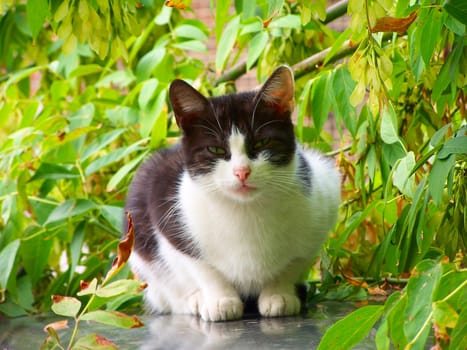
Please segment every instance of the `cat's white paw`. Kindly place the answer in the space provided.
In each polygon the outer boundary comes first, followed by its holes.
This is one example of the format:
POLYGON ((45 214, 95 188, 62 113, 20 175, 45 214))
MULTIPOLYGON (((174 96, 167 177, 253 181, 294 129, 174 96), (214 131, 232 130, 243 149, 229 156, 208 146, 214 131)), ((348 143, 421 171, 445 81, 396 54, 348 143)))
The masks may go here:
POLYGON ((262 293, 259 298, 258 303, 259 311, 262 316, 268 317, 272 317, 289 316, 298 314, 300 310, 300 302, 299 298, 295 295, 289 294, 276 294, 262 293))
POLYGON ((243 304, 241 300, 237 297, 222 297, 215 299, 211 300, 207 300, 200 306, 199 312, 201 316, 204 321, 222 321, 233 320, 241 318, 243 314, 243 304))

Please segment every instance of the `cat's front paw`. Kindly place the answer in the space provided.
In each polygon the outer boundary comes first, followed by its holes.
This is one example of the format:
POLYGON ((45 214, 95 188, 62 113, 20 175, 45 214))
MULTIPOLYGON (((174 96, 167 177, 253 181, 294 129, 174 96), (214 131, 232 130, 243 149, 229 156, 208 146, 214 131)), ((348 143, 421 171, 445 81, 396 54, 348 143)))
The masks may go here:
POLYGON ((295 295, 283 293, 284 294, 274 294, 264 293, 259 296, 258 305, 259 311, 262 316, 268 317, 272 317, 289 316, 298 314, 300 310, 300 302, 299 298, 295 295))
POLYGON ((239 319, 243 316, 243 304, 241 300, 237 297, 221 297, 216 299, 210 300, 206 300, 200 308, 199 312, 201 316, 204 321, 223 321, 239 319))

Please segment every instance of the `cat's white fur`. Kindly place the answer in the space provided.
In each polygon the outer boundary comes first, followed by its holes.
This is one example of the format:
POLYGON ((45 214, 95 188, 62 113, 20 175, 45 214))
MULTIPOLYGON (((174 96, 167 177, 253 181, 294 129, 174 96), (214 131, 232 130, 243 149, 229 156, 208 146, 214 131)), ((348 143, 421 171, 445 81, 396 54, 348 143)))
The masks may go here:
POLYGON ((258 304, 260 313, 265 316, 293 315, 299 312, 300 302, 296 295, 294 286, 310 266, 330 230, 335 224, 340 197, 340 177, 333 163, 316 152, 298 149, 293 160, 285 167, 272 166, 263 154, 253 161, 246 156, 243 136, 234 129, 230 141, 231 161, 218 161, 213 173, 193 178, 186 172, 182 177, 177 195, 187 238, 193 240, 202 255, 195 259, 175 249, 162 235, 158 234, 159 258, 149 264, 135 253, 130 258, 133 269, 149 284, 145 297, 154 311, 163 312, 199 314, 204 320, 215 321, 240 318, 244 310, 240 296, 259 295, 258 304), (311 169, 311 192, 307 193, 298 175, 298 153, 303 154, 311 169), (241 191, 241 183, 234 173, 236 167, 248 167, 252 170, 247 181, 248 189, 241 191))

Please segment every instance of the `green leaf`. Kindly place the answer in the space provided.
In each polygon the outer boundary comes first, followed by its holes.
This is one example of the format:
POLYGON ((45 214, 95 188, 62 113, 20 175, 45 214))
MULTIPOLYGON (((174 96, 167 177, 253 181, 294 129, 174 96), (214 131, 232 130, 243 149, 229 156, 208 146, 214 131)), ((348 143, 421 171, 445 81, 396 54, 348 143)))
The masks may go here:
POLYGON ((141 119, 140 134, 143 138, 148 137, 153 129, 156 120, 161 114, 164 108, 166 101, 167 90, 162 90, 155 100, 143 113, 141 119))
POLYGON ((103 298, 110 298, 124 294, 136 294, 141 292, 145 288, 145 284, 140 282, 136 280, 122 279, 123 280, 118 280, 96 290, 96 295, 103 298))
POLYGON ((444 144, 438 153, 437 158, 440 159, 445 159, 451 155, 452 154, 467 154, 467 136, 460 136, 449 139, 445 144, 444 144))
POLYGON ((147 150, 137 157, 123 166, 114 174, 110 180, 107 185, 106 190, 108 192, 114 191, 121 181, 127 176, 130 171, 138 165, 139 165, 142 159, 148 154, 149 150, 147 150))
POLYGON ((87 65, 80 65, 71 71, 68 77, 71 79, 72 78, 80 77, 88 75, 95 74, 101 72, 103 68, 100 65, 96 64, 89 64, 87 65))
POLYGON ((399 142, 399 138, 396 113, 391 103, 387 103, 382 109, 382 114, 381 125, 380 129, 381 137, 386 144, 391 144, 399 142))
POLYGON ((345 126, 355 138, 357 131, 357 125, 356 108, 350 103, 350 98, 356 86, 356 84, 350 75, 349 71, 346 67, 342 67, 336 70, 332 76, 332 80, 333 104, 333 108, 336 114, 340 116, 344 122, 345 126))
POLYGON ((52 298, 53 302, 52 306, 52 310, 55 314, 68 317, 76 317, 81 307, 81 302, 77 299, 73 297, 59 296, 53 295, 52 298))
POLYGON ((17 252, 20 245, 20 240, 16 239, 8 244, 0 253, 0 289, 6 289, 10 275, 12 271, 14 264, 17 252))
POLYGON ((309 112, 310 95, 311 87, 314 80, 308 80, 303 89, 298 101, 298 106, 296 126, 296 130, 297 136, 300 142, 305 142, 304 135, 304 126, 305 116, 307 116, 309 112))
POLYGON ((172 14, 173 8, 171 7, 166 6, 162 6, 162 8, 160 12, 156 17, 154 20, 155 23, 160 26, 168 24, 170 20, 172 14))
POLYGON ((433 148, 434 147, 438 146, 443 139, 446 134, 451 126, 451 124, 450 123, 445 125, 436 131, 433 135, 430 140, 430 144, 433 148))
POLYGON ((464 303, 464 309, 460 312, 457 323, 451 334, 451 339, 449 347, 449 350, 456 350, 460 349, 465 348, 465 344, 467 344, 467 308, 464 303))
POLYGON ((97 208, 97 205, 93 201, 85 199, 71 199, 66 201, 54 209, 50 214, 45 223, 45 225, 55 222, 65 220, 72 217, 82 215, 88 212, 97 208))
POLYGON ((20 254, 23 262, 24 268, 28 274, 32 284, 36 284, 38 280, 42 277, 43 271, 47 265, 54 241, 55 240, 43 234, 41 235, 34 235, 42 230, 40 227, 36 226, 29 230, 28 230, 22 242, 20 250, 20 254), (28 240, 29 236, 35 237, 28 240))
POLYGON ((404 316, 407 304, 407 295, 401 295, 399 299, 392 308, 389 312, 388 317, 388 326, 390 337, 395 349, 405 349, 407 342, 407 338, 406 338, 403 325, 404 325, 405 320, 404 316))
POLYGON ((410 150, 405 157, 400 160, 394 172, 393 178, 393 182, 396 187, 404 194, 410 198, 413 198, 414 192, 415 180, 415 176, 411 174, 416 162, 414 153, 410 150))
POLYGON ((156 149, 162 146, 167 136, 168 121, 167 110, 163 108, 161 112, 157 117, 152 130, 150 144, 151 148, 156 149))
POLYGON ((311 92, 310 96, 311 100, 311 113, 313 118, 314 126, 320 134, 325 124, 328 119, 331 106, 331 98, 329 94, 332 76, 331 74, 326 73, 319 76, 314 80, 311 88, 311 92))
POLYGON ((407 296, 407 305, 404 317, 404 329, 409 345, 422 350, 431 327, 432 305, 433 294, 439 282, 441 275, 441 268, 440 264, 432 260, 423 260, 417 265, 410 278, 407 284, 406 290, 407 296))
POLYGON ((76 226, 70 246, 70 255, 71 255, 69 271, 70 271, 69 276, 69 282, 71 285, 71 282, 75 273, 76 267, 78 263, 81 256, 81 252, 84 240, 86 224, 86 221, 82 221, 76 226))
POLYGON ((112 311, 99 310, 95 310, 85 314, 80 318, 83 320, 93 321, 112 326, 123 328, 137 328, 145 325, 135 316, 130 316, 120 312, 112 311))
POLYGON ((346 40, 348 39, 351 32, 351 28, 348 28, 340 34, 332 46, 330 50, 327 54, 323 62, 323 66, 327 65, 327 64, 331 58, 335 56, 335 54, 339 51, 346 40))
POLYGON ((299 15, 288 14, 288 15, 283 16, 273 20, 268 27, 273 28, 289 28, 300 29, 301 27, 301 20, 299 15))
POLYGON ((123 88, 127 87, 135 81, 135 77, 133 72, 129 69, 119 70, 107 75, 101 80, 94 85, 99 88, 103 87, 108 88, 115 86, 118 86, 119 88, 123 88))
POLYGON ((242 20, 245 20, 254 16, 255 15, 256 1, 257 0, 242 0, 242 7, 241 11, 237 11, 242 13, 242 20))
POLYGON ((173 34, 177 37, 185 38, 194 39, 198 41, 206 41, 208 38, 206 34, 199 28, 195 26, 187 24, 181 24, 174 29, 173 34))
POLYGON ((420 49, 421 55, 424 61, 427 66, 429 65, 434 51, 439 39, 442 27, 443 27, 444 19, 443 13, 437 9, 432 9, 430 13, 427 17, 425 21, 422 25, 421 32, 421 39, 424 41, 420 43, 420 49))
POLYGON ((247 70, 249 70, 254 64, 263 51, 268 41, 269 37, 266 31, 262 31, 258 33, 252 38, 252 39, 249 45, 248 51, 247 62, 247 70))
POLYGON ((280 13, 283 6, 284 0, 269 0, 267 1, 268 5, 268 9, 267 18, 268 19, 280 13))
POLYGON ((116 139, 123 133, 127 130, 121 127, 121 129, 117 129, 100 135, 89 144, 84 150, 80 158, 81 162, 83 162, 91 156, 99 151, 108 145, 116 139))
POLYGON ((70 350, 89 350, 93 349, 98 350, 118 350, 118 346, 107 339, 98 334, 92 333, 93 334, 88 334, 82 337, 78 338, 76 342, 70 350))
POLYGON ((234 46, 236 40, 240 22, 240 16, 236 16, 228 23, 220 38, 217 50, 215 63, 216 71, 219 72, 223 71, 225 67, 227 59, 232 55, 232 50, 234 46))
POLYGON ((35 39, 41 30, 45 22, 45 20, 48 14, 49 5, 47 0, 30 0, 26 2, 26 6, 28 23, 30 27, 33 39, 35 39))
POLYGON ((216 41, 219 45, 219 43, 221 39, 221 35, 227 21, 231 2, 231 0, 220 0, 216 2, 215 28, 216 41))
POLYGON ((119 233, 121 232, 122 228, 123 208, 121 207, 108 205, 105 205, 101 206, 101 214, 114 229, 119 233))
POLYGON ((156 78, 152 78, 147 80, 143 83, 138 99, 138 103, 141 109, 147 108, 146 107, 152 98, 155 94, 157 86, 158 86, 159 82, 156 78))
POLYGON ((441 203, 442 197, 445 187, 446 180, 450 171, 453 169, 455 162, 455 154, 451 154, 451 155, 444 159, 440 159, 436 158, 431 171, 428 176, 429 182, 429 189, 432 197, 435 204, 439 206, 441 203))
POLYGON ((107 154, 97 159, 88 165, 85 170, 85 175, 88 176, 107 166, 108 166, 118 161, 124 157, 140 149, 140 145, 146 141, 146 139, 143 139, 125 148, 121 148, 107 154))
POLYGON ((29 181, 30 182, 41 179, 51 179, 53 180, 79 178, 79 174, 76 168, 72 168, 72 170, 69 170, 69 167, 65 167, 57 164, 43 162, 36 171, 29 181))
POLYGON ((189 51, 201 52, 204 53, 208 51, 206 45, 202 42, 198 40, 187 40, 189 41, 184 41, 177 43, 173 44, 173 48, 174 47, 184 50, 189 51))
POLYGON ((465 25, 467 25, 467 2, 464 0, 446 0, 443 5, 444 9, 448 12, 448 14, 455 18, 459 21, 465 25))
POLYGON ((343 319, 337 322, 328 329, 319 343, 317 350, 326 350, 331 349, 336 350, 340 349, 345 350, 349 349, 363 340, 365 336, 369 333, 376 322, 380 317, 385 307, 381 305, 370 305, 358 309, 347 316, 343 319))

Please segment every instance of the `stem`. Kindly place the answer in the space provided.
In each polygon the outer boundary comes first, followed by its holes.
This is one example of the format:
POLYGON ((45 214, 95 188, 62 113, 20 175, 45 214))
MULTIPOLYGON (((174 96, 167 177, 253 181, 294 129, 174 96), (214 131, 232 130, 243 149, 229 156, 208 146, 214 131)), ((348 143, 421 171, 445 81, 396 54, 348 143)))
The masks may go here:
POLYGON ((352 145, 348 145, 350 146, 343 147, 339 149, 334 150, 326 153, 325 155, 329 157, 332 157, 342 152, 344 152, 349 151, 352 147, 352 145))
MULTIPOLYGON (((328 55, 332 48, 331 47, 319 52, 296 64, 292 68, 296 79, 301 77, 308 73, 319 69, 319 67, 324 61, 327 55, 328 55)), ((358 46, 353 43, 348 39, 342 46, 339 52, 338 52, 327 62, 331 63, 349 55, 357 50, 358 46)))
POLYGON ((75 317, 75 322, 73 330, 69 343, 68 342, 67 350, 69 350, 71 349, 77 335, 78 331, 79 317, 75 317))

